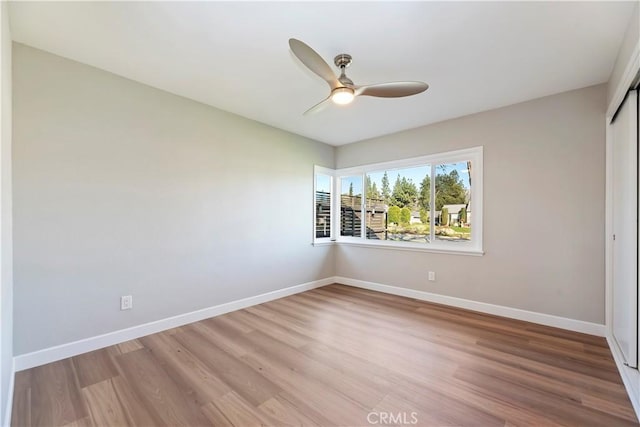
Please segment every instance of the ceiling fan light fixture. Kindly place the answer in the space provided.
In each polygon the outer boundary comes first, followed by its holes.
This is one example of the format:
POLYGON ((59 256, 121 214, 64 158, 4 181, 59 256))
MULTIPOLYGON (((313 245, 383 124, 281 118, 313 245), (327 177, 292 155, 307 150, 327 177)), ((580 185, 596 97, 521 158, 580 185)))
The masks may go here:
POLYGON ((336 104, 341 105, 345 105, 350 103, 354 100, 355 96, 354 89, 347 87, 338 87, 333 90, 331 96, 331 100, 336 104))

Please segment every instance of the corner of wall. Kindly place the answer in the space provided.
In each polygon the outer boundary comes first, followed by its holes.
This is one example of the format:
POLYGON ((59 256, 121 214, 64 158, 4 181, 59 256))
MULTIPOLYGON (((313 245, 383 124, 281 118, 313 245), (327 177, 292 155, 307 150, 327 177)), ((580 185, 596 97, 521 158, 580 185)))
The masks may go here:
POLYGON ((12 142, 12 43, 10 29, 8 2, 2 1, 0 5, 0 22, 1 26, 0 43, 0 212, 0 362, 0 421, 5 425, 10 424, 12 402, 14 373, 13 364, 13 298, 12 215, 12 152, 11 148, 12 142))

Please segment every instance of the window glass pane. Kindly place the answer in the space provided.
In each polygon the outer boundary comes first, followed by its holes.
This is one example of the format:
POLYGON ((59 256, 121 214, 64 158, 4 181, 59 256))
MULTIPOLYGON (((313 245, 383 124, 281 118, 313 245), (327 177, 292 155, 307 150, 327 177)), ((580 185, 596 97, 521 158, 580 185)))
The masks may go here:
POLYGON ((316 174, 315 212, 315 238, 327 238, 331 237, 331 176, 320 174, 316 174))
POLYGON ((362 189, 362 176, 348 176, 346 177, 341 177, 341 204, 341 229, 340 236, 349 236, 360 237, 362 224, 361 217, 362 189))
POLYGON ((402 241, 424 243, 429 241, 430 231, 429 216, 430 194, 430 165, 385 171, 373 172, 366 174, 366 235, 368 239, 402 241))
POLYGON ((472 205, 471 200, 471 184, 470 173, 472 165, 470 161, 464 161, 453 163, 436 165, 435 196, 436 221, 435 236, 436 240, 444 241, 467 242, 471 240, 472 205))
POLYGON ((366 239, 387 240, 387 211, 388 207, 387 202, 390 193, 387 185, 384 195, 382 189, 382 180, 383 172, 377 173, 370 173, 366 175, 365 207, 366 207, 366 239))

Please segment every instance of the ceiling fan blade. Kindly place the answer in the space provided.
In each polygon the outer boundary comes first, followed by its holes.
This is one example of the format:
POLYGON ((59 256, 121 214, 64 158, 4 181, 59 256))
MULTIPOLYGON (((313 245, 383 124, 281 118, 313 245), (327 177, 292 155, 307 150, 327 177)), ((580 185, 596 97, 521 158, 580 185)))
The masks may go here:
POLYGON ((325 80, 333 90, 337 87, 342 86, 329 65, 323 60, 321 56, 310 47, 301 41, 291 38, 289 41, 290 48, 297 58, 308 68, 313 72, 325 80))
POLYGON ((355 87, 355 96, 370 96, 387 98, 402 97, 414 95, 423 92, 429 88, 429 85, 423 82, 413 81, 415 82, 392 82, 355 87))
POLYGON ((317 113, 325 109, 328 104, 329 106, 329 101, 331 97, 332 96, 329 96, 303 113, 304 116, 309 115, 317 113))

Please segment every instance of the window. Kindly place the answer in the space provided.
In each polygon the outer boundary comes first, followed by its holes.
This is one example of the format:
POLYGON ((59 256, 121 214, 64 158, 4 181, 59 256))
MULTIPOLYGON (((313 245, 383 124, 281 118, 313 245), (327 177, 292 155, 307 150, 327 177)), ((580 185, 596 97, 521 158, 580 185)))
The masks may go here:
POLYGON ((362 176, 348 176, 340 178, 340 236, 360 237, 362 230, 362 176))
POLYGON ((415 250, 482 254, 482 147, 468 149, 416 158, 345 169, 335 171, 334 194, 340 194, 334 202, 336 206, 332 222, 339 224, 336 242, 341 243, 415 250))
POLYGON ((436 218, 434 232, 436 240, 452 242, 466 242, 471 241, 471 179, 470 174, 473 162, 469 160, 452 163, 440 164, 435 167, 435 194, 434 201, 436 218))
POLYGON ((318 242, 331 240, 332 234, 332 210, 333 202, 332 198, 333 178, 333 170, 323 168, 316 166, 315 171, 314 194, 315 209, 314 212, 314 242, 318 242))
POLYGON ((420 166, 397 169, 388 169, 366 173, 367 189, 367 229, 366 238, 373 240, 386 240, 400 242, 409 242, 426 243, 431 241, 429 216, 430 196, 430 180, 431 168, 429 164, 420 166))

